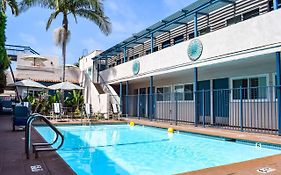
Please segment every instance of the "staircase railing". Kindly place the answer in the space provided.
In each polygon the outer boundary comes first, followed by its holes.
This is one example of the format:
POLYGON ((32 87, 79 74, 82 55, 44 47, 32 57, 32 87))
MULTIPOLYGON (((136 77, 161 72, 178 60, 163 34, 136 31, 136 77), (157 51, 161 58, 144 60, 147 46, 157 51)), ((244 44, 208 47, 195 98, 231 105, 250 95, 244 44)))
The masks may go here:
POLYGON ((30 156, 31 146, 31 132, 32 122, 37 119, 40 119, 44 121, 55 133, 55 138, 53 142, 51 143, 34 143, 32 144, 33 150, 34 153, 35 151, 35 158, 39 157, 38 156, 38 152, 47 151, 55 151, 61 148, 64 142, 64 137, 62 133, 45 117, 43 115, 36 113, 32 114, 31 115, 27 121, 25 133, 25 147, 26 157, 28 160, 30 156), (58 142, 59 137, 61 138, 61 142, 60 143, 56 148, 52 148, 51 146, 58 142))
POLYGON ((110 89, 106 83, 105 82, 105 81, 101 75, 99 75, 99 76, 102 81, 101 85, 102 83, 104 86, 105 87, 106 87, 108 93, 111 95, 118 105, 120 105, 120 102, 116 99, 116 95, 112 94, 111 90, 110 89))

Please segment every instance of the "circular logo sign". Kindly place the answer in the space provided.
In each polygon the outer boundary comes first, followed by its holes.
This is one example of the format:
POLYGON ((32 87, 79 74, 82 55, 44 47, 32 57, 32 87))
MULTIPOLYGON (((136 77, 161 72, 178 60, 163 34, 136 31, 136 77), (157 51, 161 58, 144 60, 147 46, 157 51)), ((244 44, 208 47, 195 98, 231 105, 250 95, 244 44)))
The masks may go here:
POLYGON ((140 67, 140 62, 136 60, 137 61, 134 61, 132 69, 134 75, 137 75, 139 73, 140 67))
POLYGON ((199 39, 196 39, 192 40, 189 44, 188 49, 187 53, 188 51, 188 56, 190 60, 195 61, 199 59, 201 55, 203 50, 203 46, 201 41, 199 39))

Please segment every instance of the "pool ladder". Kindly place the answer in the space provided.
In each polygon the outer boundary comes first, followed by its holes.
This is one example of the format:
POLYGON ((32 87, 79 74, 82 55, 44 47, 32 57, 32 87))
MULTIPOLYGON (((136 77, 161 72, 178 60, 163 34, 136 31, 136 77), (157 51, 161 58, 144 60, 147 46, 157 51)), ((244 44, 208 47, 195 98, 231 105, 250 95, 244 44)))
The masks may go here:
POLYGON ((27 121, 25 132, 25 149, 26 157, 28 160, 30 156, 31 146, 31 134, 32 122, 37 119, 40 119, 48 125, 55 133, 55 138, 53 142, 51 143, 33 143, 32 146, 33 153, 35 153, 35 158, 38 158, 38 152, 56 151, 57 150, 63 145, 64 141, 64 137, 62 133, 45 117, 43 115, 36 113, 32 113, 34 114, 31 114, 27 121), (58 142, 60 136, 61 140, 60 144, 56 147, 54 148, 51 146, 58 142))

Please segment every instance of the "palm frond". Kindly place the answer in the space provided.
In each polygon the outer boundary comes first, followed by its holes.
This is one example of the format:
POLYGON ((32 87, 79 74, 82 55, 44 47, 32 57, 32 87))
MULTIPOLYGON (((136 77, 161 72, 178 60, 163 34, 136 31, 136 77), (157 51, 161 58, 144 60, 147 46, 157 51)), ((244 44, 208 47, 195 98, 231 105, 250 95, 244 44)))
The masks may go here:
POLYGON ((10 8, 11 8, 12 14, 15 14, 13 15, 18 16, 19 12, 18 5, 16 0, 7 0, 7 2, 10 8))
POLYGON ((56 4, 54 0, 22 0, 19 4, 19 11, 22 12, 26 11, 27 10, 31 7, 39 6, 39 7, 51 9, 56 9, 56 4))
POLYGON ((57 16, 60 12, 61 11, 56 11, 52 13, 49 18, 47 22, 46 29, 47 30, 48 30, 52 22, 57 16))
POLYGON ((76 12, 77 15, 81 17, 83 17, 97 24, 100 29, 105 35, 109 35, 111 32, 111 24, 108 17, 106 16, 101 12, 97 13, 96 11, 92 10, 78 9, 76 12))

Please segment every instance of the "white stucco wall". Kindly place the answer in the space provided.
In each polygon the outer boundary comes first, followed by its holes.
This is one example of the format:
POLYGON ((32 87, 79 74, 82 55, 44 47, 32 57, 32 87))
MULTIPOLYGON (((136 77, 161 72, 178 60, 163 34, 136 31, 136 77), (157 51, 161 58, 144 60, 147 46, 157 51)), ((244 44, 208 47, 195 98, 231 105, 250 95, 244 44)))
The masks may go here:
POLYGON ((203 52, 199 60, 192 62, 187 55, 187 50, 190 40, 148 55, 136 59, 140 62, 140 70, 138 75, 134 76, 132 70, 133 60, 101 72, 101 75, 107 83, 116 83, 122 81, 137 79, 152 76, 166 74, 170 73, 213 64, 236 60, 243 59, 274 52, 281 50, 281 25, 280 21, 281 15, 281 10, 277 10, 248 20, 222 29, 199 37, 203 45, 203 52))

